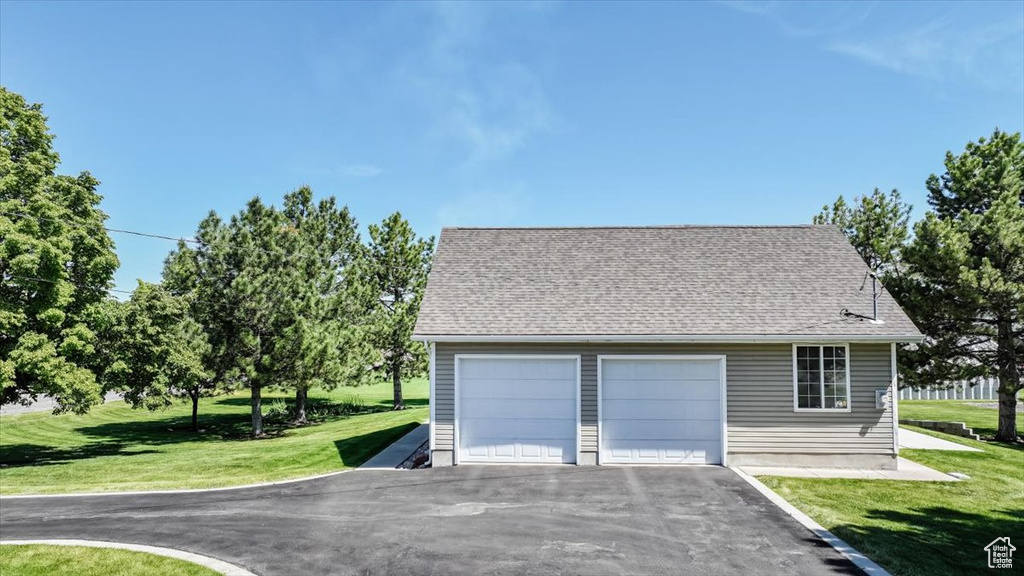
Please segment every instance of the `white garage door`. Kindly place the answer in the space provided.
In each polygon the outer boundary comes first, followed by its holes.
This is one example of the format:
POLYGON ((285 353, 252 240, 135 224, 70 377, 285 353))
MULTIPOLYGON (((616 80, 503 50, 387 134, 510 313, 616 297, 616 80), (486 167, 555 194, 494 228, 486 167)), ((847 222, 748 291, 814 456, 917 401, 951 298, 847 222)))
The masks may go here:
POLYGON ((459 433, 459 462, 505 462, 576 463, 578 358, 552 357, 474 357, 460 356, 457 361, 457 381, 459 433))
POLYGON ((721 379, 721 365, 719 359, 656 358, 652 359, 601 358, 601 424, 600 455, 602 463, 715 464, 722 462, 721 379))

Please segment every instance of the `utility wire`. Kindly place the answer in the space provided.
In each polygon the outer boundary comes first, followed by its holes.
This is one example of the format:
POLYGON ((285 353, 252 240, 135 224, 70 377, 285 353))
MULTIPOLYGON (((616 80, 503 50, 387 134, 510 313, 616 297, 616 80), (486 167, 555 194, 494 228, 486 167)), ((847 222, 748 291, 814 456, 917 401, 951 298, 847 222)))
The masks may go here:
POLYGON ((43 221, 68 224, 80 228, 92 228, 104 230, 108 232, 119 233, 151 238, 167 240, 178 242, 179 241, 190 243, 201 243, 197 240, 192 238, 179 238, 158 234, 148 233, 122 229, 111 228, 96 224, 85 224, 66 219, 59 219, 37 216, 23 213, 0 211, 0 214, 8 216, 15 216, 43 221))
MULTIPOLYGON (((8 278, 15 278, 23 280, 42 282, 52 284, 57 284, 59 281, 34 277, 15 275, 7 275, 8 278)), ((103 290, 107 292, 114 292, 132 295, 133 291, 113 288, 104 288, 103 290)), ((80 288, 88 288, 90 287, 77 284, 66 280, 64 281, 80 288)))
MULTIPOLYGON (((180 241, 195 244, 203 244, 203 242, 194 238, 180 238, 159 234, 122 229, 111 228, 95 224, 86 224, 67 219, 42 217, 24 213, 14 212, 0 211, 0 215, 28 218, 42 221, 63 223, 82 228, 90 228, 104 230, 108 232, 127 234, 137 236, 178 242, 180 241)), ((284 260, 288 261, 298 257, 307 256, 307 254, 300 252, 295 252, 285 255, 284 260)), ((273 256, 278 256, 275 252, 259 247, 251 247, 250 250, 267 254, 273 256)), ((329 257, 333 258, 338 253, 332 253, 329 257)), ((314 256, 321 257, 320 253, 314 256)), ((404 266, 400 269, 405 270, 404 266)))

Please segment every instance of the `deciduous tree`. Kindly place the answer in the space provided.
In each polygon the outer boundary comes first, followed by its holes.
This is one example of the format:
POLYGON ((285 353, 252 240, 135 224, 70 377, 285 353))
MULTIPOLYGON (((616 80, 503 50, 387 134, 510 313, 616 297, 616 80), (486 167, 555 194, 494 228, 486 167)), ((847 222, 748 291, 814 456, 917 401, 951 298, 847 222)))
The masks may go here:
POLYGON ((198 432, 198 408, 200 397, 213 393, 217 385, 212 373, 203 365, 209 356, 211 347, 201 326, 189 316, 189 309, 184 297, 175 296, 160 286, 140 281, 128 302, 124 304, 114 344, 117 358, 104 372, 104 379, 124 394, 124 398, 136 408, 144 407, 150 410, 166 408, 176 400, 190 401, 192 409, 191 429, 198 432))
POLYGON ((74 176, 55 174, 59 159, 39 104, 28 104, 21 96, 0 87, 0 393, 0 403, 28 402, 44 394, 56 399, 55 412, 82 412, 102 399, 94 370, 96 336, 92 319, 103 312, 102 306, 118 264, 113 242, 103 227, 107 217, 99 208, 98 181, 87 172, 74 176))

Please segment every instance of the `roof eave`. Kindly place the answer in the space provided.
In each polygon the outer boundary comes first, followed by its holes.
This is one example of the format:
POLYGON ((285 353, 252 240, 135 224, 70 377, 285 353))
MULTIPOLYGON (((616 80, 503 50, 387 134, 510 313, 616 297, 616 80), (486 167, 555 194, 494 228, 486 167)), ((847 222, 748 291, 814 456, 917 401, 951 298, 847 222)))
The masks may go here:
POLYGON ((921 335, 903 334, 870 334, 866 335, 836 334, 774 334, 752 335, 720 334, 690 335, 512 335, 486 334, 417 334, 412 335, 412 340, 425 342, 496 343, 593 343, 717 343, 840 342, 877 343, 919 343, 925 338, 921 335))

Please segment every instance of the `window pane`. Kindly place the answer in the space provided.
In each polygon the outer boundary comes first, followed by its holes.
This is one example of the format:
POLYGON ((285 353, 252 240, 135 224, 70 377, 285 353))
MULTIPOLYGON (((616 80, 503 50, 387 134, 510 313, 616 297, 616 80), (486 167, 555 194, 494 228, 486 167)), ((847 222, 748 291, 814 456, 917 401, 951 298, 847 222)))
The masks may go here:
POLYGON ((808 403, 807 408, 821 408, 821 400, 820 396, 815 395, 808 398, 808 403))
POLYGON ((845 347, 832 347, 833 355, 834 358, 842 359, 845 358, 845 347))
POLYGON ((824 400, 824 408, 830 409, 836 407, 835 404, 836 401, 834 397, 832 397, 826 396, 824 400))
POLYGON ((842 409, 848 408, 847 407, 847 401, 845 397, 840 397, 842 398, 836 398, 835 403, 835 408, 842 409))
POLYGON ((844 359, 836 359, 835 362, 834 366, 836 370, 841 372, 845 372, 846 368, 846 364, 844 359))
POLYGON ((844 399, 847 395, 847 391, 845 383, 840 383, 835 386, 835 396, 840 397, 844 399))

